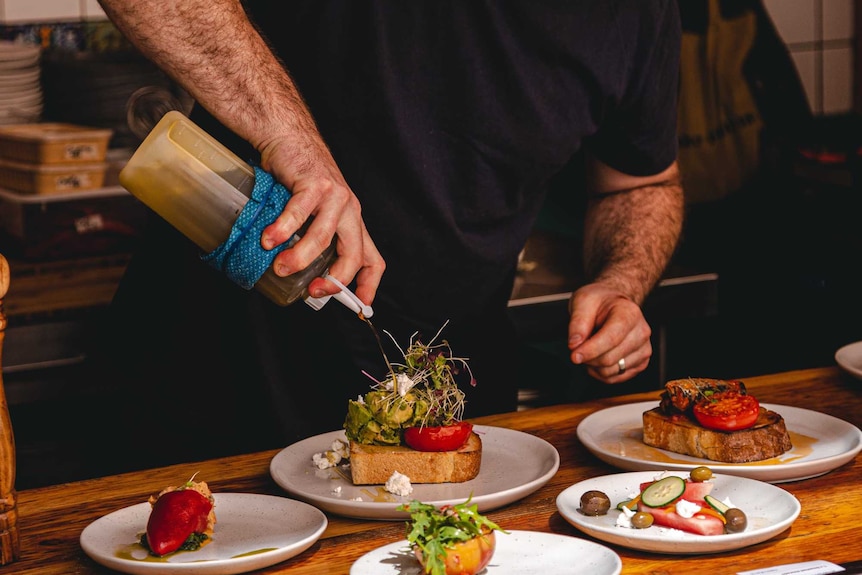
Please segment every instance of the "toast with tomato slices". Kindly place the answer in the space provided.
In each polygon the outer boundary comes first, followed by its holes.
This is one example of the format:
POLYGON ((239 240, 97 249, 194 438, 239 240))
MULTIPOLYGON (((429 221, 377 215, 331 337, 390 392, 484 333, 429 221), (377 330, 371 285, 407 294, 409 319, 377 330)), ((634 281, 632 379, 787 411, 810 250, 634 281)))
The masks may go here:
POLYGON ((643 440, 645 444, 676 453, 726 463, 744 463, 764 460, 779 456, 792 448, 792 443, 783 418, 780 414, 760 406, 752 424, 743 429, 727 430, 706 427, 699 422, 694 414, 695 405, 723 392, 730 392, 742 395, 748 394, 742 381, 734 380, 729 381, 705 378, 690 378, 666 382, 659 406, 643 413, 643 440))
POLYGON ((371 445, 350 441, 350 468, 352 482, 357 485, 374 484, 384 484, 396 471, 408 477, 413 484, 434 483, 459 483, 475 478, 478 474, 481 466, 482 440, 475 432, 471 432, 466 442, 459 449, 452 451, 419 451, 406 446, 391 446, 371 445))

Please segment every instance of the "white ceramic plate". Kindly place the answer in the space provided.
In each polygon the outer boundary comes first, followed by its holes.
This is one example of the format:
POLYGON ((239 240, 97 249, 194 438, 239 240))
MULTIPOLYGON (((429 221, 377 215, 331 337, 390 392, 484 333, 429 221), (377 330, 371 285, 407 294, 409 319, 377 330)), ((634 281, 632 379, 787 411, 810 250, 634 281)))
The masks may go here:
POLYGON ((215 575, 234 575, 270 566, 302 553, 318 540, 328 525, 325 515, 317 509, 302 502, 276 496, 238 493, 215 493, 215 500, 217 521, 212 541, 197 551, 175 553, 162 560, 148 559, 147 551, 137 543, 145 530, 151 507, 147 502, 125 508, 106 515, 87 526, 80 535, 80 544, 87 555, 97 562, 113 570, 134 575, 164 574, 215 575))
POLYGON ((835 359, 839 366, 852 375, 862 380, 862 341, 842 346, 835 354, 835 359))
POLYGON ((782 415, 794 446, 791 450, 777 457, 758 462, 730 464, 687 456, 651 447, 643 443, 642 413, 657 406, 657 400, 610 407, 589 415, 577 427, 577 437, 598 458, 618 468, 631 471, 648 470, 688 470, 705 463, 715 471, 725 474, 742 476, 774 483, 806 479, 824 474, 852 460, 862 448, 862 431, 846 421, 814 411, 786 406, 767 404, 762 405, 782 415))
MULTIPOLYGON (((613 551, 597 543, 573 537, 549 533, 512 530, 507 534, 498 532, 496 536, 497 544, 495 552, 489 565, 482 571, 482 575, 616 575, 621 573, 622 565, 620 557, 613 551)), ((377 549, 364 555, 351 566, 350 575, 422 575, 422 570, 411 550, 408 541, 404 540, 377 549)))
MULTIPOLYGON (((642 482, 653 480, 660 472, 648 471, 615 474, 586 480, 570 486, 558 495, 556 502, 560 514, 570 523, 582 531, 602 541, 643 551, 678 554, 716 553, 738 549, 766 541, 787 529, 799 515, 802 506, 795 497, 780 487, 748 478, 715 474, 712 480, 715 484, 712 494, 720 500, 730 499, 734 506, 744 511, 748 520, 748 529, 739 533, 706 536, 655 526, 644 529, 617 527, 615 522, 620 512, 613 508, 620 502, 629 498, 642 482), (581 494, 593 489, 602 491, 609 496, 612 510, 603 516, 585 516, 578 511, 581 494)), ((685 477, 686 472, 673 472, 673 474, 685 477)))
POLYGON ((313 454, 328 450, 335 439, 346 442, 344 431, 335 431, 308 438, 284 448, 271 461, 270 472, 275 481, 290 494, 328 512, 350 517, 387 520, 409 518, 408 513, 396 511, 396 506, 414 499, 435 505, 463 503, 472 493, 472 500, 482 512, 497 508, 525 497, 547 483, 559 468, 560 459, 557 450, 545 440, 523 432, 503 428, 477 425, 473 430, 482 437, 483 449, 480 472, 476 478, 466 482, 437 484, 414 484, 412 493, 404 498, 385 491, 382 485, 367 485, 355 486, 349 478, 349 472, 341 467, 321 470, 312 465, 313 454))

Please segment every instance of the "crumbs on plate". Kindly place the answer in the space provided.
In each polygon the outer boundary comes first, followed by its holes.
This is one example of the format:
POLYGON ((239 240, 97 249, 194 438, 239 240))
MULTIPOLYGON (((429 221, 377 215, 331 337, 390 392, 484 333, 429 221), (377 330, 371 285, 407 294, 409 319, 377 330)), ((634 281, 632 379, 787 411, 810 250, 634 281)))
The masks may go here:
POLYGON ((322 470, 339 465, 344 460, 349 460, 349 445, 336 438, 332 443, 329 450, 313 454, 312 459, 313 463, 317 468, 322 470))

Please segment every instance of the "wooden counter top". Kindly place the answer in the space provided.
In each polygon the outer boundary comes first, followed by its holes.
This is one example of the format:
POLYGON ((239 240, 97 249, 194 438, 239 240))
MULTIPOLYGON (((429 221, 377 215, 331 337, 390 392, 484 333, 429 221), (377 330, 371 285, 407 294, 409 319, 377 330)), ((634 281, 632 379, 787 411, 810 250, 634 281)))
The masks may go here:
MULTIPOLYGON (((111 573, 86 557, 77 542, 82 530, 91 522, 112 511, 145 501, 149 494, 196 472, 207 479, 214 492, 250 492, 287 496, 269 476, 269 463, 277 450, 207 461, 191 463, 19 492, 18 497, 21 559, 0 569, 0 573, 54 575, 111 573)), ((820 558, 839 563, 862 559, 859 530, 862 501, 862 458, 858 457, 827 475, 778 485, 799 498, 803 512, 790 528, 767 542, 733 552, 698 556, 652 554, 607 544, 622 557, 624 574, 713 573, 731 574, 739 571, 820 558)), ((560 470, 544 487, 520 501, 488 513, 489 517, 507 529, 549 532, 590 539, 567 522, 556 510, 555 497, 565 488, 581 480, 618 471, 593 457, 577 440, 575 431, 580 420, 594 411, 611 406, 658 398, 656 392, 603 399, 581 404, 561 405, 479 418, 473 422, 521 430, 551 442, 561 454, 560 470)), ((862 383, 831 367, 748 378, 745 385, 763 402, 800 407, 830 414, 862 427, 862 383)), ((322 538, 303 554, 256 573, 310 575, 347 574, 353 562, 367 552, 404 538, 404 522, 366 521, 329 515, 329 524, 322 538)))

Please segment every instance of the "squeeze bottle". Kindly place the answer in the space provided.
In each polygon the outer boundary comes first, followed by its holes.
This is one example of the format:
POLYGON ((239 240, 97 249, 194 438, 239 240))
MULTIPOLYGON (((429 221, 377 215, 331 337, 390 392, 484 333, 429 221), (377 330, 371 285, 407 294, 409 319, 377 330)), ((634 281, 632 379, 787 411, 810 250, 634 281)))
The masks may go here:
MULTIPOLYGON (((251 196, 255 181, 254 169, 177 110, 171 110, 164 114, 143 141, 119 174, 119 181, 127 190, 187 237, 206 253, 212 252, 228 238, 234 223, 251 196)), ((269 265, 254 287, 278 305, 287 306, 302 297, 313 309, 320 309, 329 298, 312 299, 307 292, 307 285, 316 277, 327 277, 328 268, 336 256, 334 239, 332 244, 305 269, 284 277, 277 276, 269 265)), ((340 284, 343 291, 334 297, 358 313, 372 311, 340 284)), ((287 244, 292 245, 300 239, 301 229, 287 244)))

